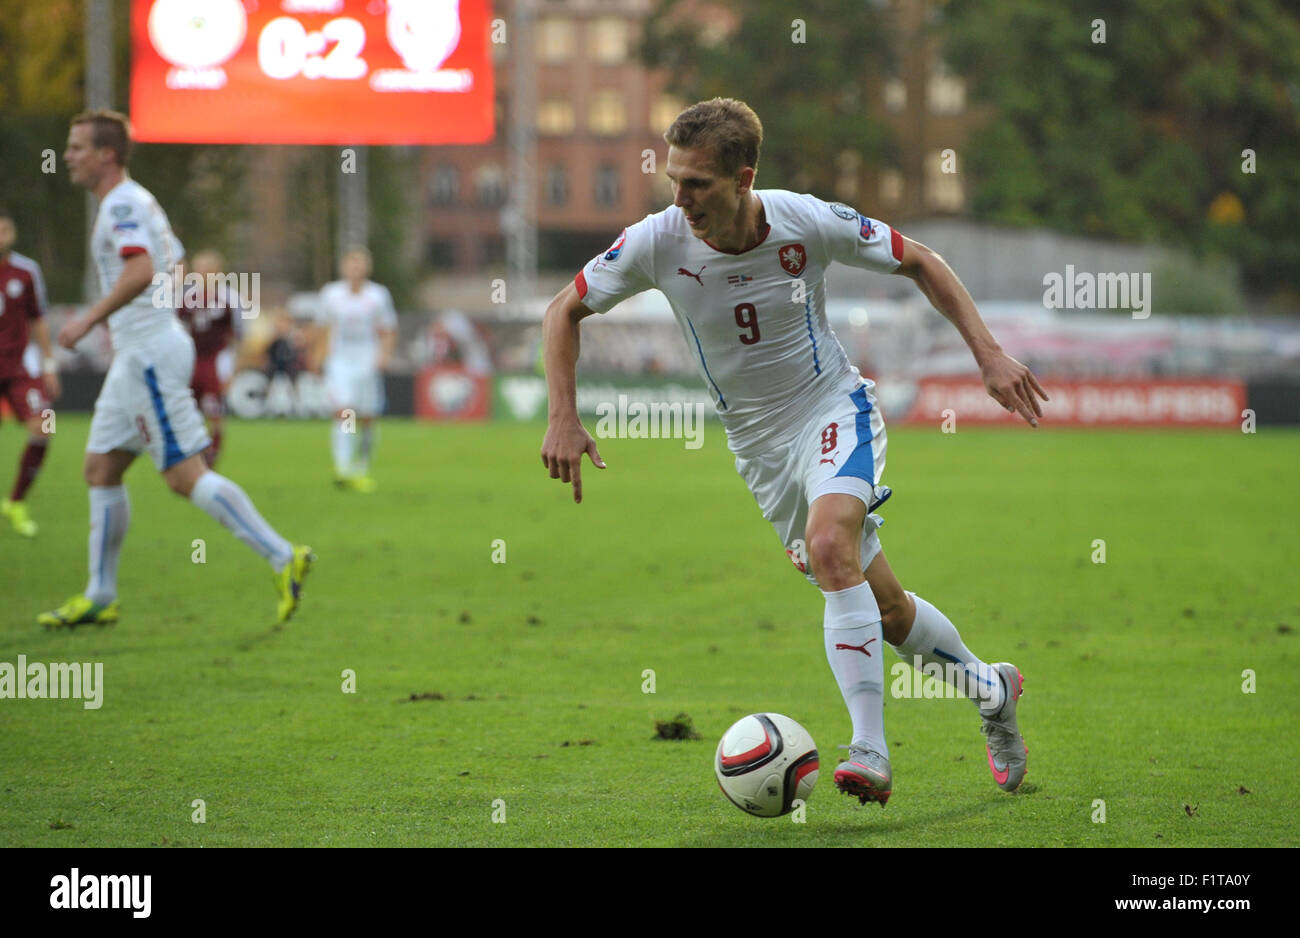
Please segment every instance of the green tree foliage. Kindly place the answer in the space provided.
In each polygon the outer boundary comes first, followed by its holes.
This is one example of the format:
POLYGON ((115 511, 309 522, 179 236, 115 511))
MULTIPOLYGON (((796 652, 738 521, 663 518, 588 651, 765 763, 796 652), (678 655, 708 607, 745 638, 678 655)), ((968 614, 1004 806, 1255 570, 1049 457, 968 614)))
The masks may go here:
POLYGON ((642 46, 643 61, 669 69, 669 90, 689 103, 718 96, 740 98, 751 105, 764 123, 764 141, 760 164, 760 185, 800 189, 833 199, 839 154, 850 151, 876 162, 892 157, 892 141, 886 128, 869 116, 868 101, 890 61, 886 22, 877 3, 836 0, 801 0, 799 4, 770 0, 712 8, 666 0, 648 18, 642 46))
POLYGON ((969 79, 974 100, 991 106, 995 116, 969 141, 965 163, 973 182, 972 213, 985 219, 1123 239, 1156 240, 1187 246, 1202 257, 1225 256, 1239 263, 1247 289, 1256 292, 1300 292, 1300 129, 1300 21, 1295 4, 1284 0, 1007 0, 951 0, 938 24, 951 64, 969 79), (1255 152, 1255 173, 1243 172, 1244 149, 1255 152))
POLYGON ((81 0, 49 0, 41 5, 15 0, 0 0, 0 201, 13 213, 19 234, 15 249, 34 258, 42 267, 52 299, 66 301, 80 296, 85 232, 83 195, 68 184, 61 160, 69 116, 77 111, 82 97, 82 48, 81 0))
MULTIPOLYGON (((0 202, 10 207, 19 229, 18 250, 34 257, 43 267, 53 302, 80 302, 86 247, 85 197, 83 191, 69 183, 62 159, 70 118, 83 109, 85 73, 84 0, 0 0, 0 202)), ((251 202, 257 195, 248 184, 252 146, 139 143, 134 148, 129 171, 158 198, 188 252, 210 247, 223 251, 232 270, 258 271, 260 266, 246 239, 251 202)), ((411 208, 409 193, 416 185, 412 160, 374 148, 370 156, 371 233, 377 278, 383 278, 399 303, 412 296, 415 277, 402 251, 411 208)), ((338 148, 312 148, 299 177, 290 180, 290 190, 303 193, 292 221, 310 221, 291 258, 290 278, 297 289, 311 289, 336 275, 333 244, 338 148)), ((130 91, 130 3, 113 3, 114 108, 128 114, 130 91)))
MULTIPOLYGON (((53 302, 80 302, 87 244, 84 191, 70 184, 62 158, 71 117, 83 109, 85 89, 85 38, 84 3, 79 0, 51 0, 37 4, 14 0, 0 0, 0 157, 0 199, 10 207, 20 230, 17 249, 34 257, 42 266, 53 302)), ((174 144, 136 144, 129 171, 156 195, 188 251, 210 246, 222 249, 234 267, 245 261, 236 238, 243 211, 241 148, 228 146, 195 146, 174 144)), ((114 107, 126 113, 129 96, 129 3, 113 5, 114 107)))

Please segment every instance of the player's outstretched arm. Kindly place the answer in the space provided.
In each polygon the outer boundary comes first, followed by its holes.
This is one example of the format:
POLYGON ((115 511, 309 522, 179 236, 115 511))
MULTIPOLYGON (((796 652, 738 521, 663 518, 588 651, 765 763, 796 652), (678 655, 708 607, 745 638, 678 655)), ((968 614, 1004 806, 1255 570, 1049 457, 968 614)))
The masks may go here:
POLYGON ((84 315, 68 319, 62 326, 58 335, 58 344, 71 349, 98 323, 134 299, 152 283, 154 276, 153 263, 148 253, 140 252, 130 256, 125 260, 121 274, 107 294, 96 301, 84 315))
POLYGON ((968 291, 942 257, 924 245, 905 237, 903 258, 895 273, 911 278, 935 308, 954 324, 971 350, 981 371, 986 391, 1008 411, 1019 413, 1032 427, 1043 414, 1038 398, 1049 399, 1030 369, 1004 352, 983 321, 968 291))
POLYGON ((579 321, 594 312, 582 305, 574 285, 571 281, 553 300, 546 311, 543 323, 543 353, 548 391, 548 425, 541 451, 541 457, 552 478, 572 483, 575 503, 582 501, 581 466, 582 455, 587 454, 595 466, 602 469, 607 467, 599 454, 594 440, 582 425, 576 406, 576 366, 580 348, 579 321))

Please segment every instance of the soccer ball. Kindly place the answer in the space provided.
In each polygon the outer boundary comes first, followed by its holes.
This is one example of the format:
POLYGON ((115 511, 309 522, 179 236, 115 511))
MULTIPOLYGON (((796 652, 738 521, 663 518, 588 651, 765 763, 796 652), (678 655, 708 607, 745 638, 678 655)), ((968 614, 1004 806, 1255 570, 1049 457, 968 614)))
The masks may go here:
POLYGON ((728 729, 719 742, 715 758, 715 773, 722 792, 737 807, 750 814, 762 817, 778 817, 790 812, 796 799, 807 800, 815 785, 819 770, 818 753, 811 735, 794 720, 778 713, 759 713, 744 717, 728 729))

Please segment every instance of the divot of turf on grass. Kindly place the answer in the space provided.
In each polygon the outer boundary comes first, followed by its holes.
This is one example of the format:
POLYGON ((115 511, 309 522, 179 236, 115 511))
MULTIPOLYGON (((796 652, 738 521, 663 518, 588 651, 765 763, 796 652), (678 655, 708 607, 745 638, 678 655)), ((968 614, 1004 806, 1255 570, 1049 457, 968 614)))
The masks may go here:
POLYGON ((655 721, 656 735, 651 739, 682 740, 702 739, 701 735, 694 727, 692 719, 688 713, 680 713, 668 721, 655 721))

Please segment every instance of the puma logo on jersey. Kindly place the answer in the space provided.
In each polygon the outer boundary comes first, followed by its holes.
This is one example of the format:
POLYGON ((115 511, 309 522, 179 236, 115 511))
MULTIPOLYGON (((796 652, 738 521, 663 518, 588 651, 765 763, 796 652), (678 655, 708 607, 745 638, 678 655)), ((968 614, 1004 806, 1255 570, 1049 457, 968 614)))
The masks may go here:
POLYGON ((866 650, 866 646, 877 639, 872 638, 860 645, 854 645, 842 643, 837 643, 835 647, 838 650, 856 650, 860 651, 867 656, 871 657, 870 652, 866 650))
POLYGON ((823 458, 819 460, 819 465, 828 463, 835 467, 834 455, 830 458, 823 458))
POLYGON ((677 271, 677 275, 683 275, 691 277, 697 280, 697 281, 702 287, 702 282, 701 275, 703 270, 706 269, 707 265, 703 265, 698 273, 693 273, 683 267, 679 267, 677 271))

